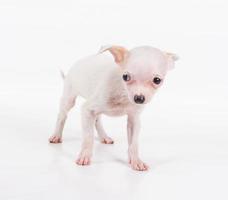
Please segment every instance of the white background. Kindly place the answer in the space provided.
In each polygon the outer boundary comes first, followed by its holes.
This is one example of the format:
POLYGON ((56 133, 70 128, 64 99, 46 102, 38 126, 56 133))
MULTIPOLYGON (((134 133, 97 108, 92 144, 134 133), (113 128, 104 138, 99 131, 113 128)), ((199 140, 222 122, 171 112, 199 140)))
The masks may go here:
POLYGON ((149 200, 208 199, 228 199, 227 187, 228 183, 228 45, 228 6, 226 0, 152 1, 115 0, 109 1, 101 0, 91 1, 87 0, 63 1, 42 0, 38 1, 24 0, 0 0, 0 161, 0 199, 40 199, 144 199, 149 200), (66 72, 77 59, 97 52, 100 46, 105 44, 118 44, 130 48, 141 45, 149 45, 178 54, 180 58, 174 70, 169 73, 164 85, 142 115, 142 129, 140 137, 140 150, 142 159, 150 165, 150 172, 136 172, 130 169, 127 163, 126 119, 104 117, 104 124, 109 135, 114 138, 116 144, 107 146, 96 141, 92 166, 79 168, 74 162, 79 151, 81 141, 80 110, 81 98, 70 114, 64 132, 63 144, 49 145, 47 141, 54 128, 62 86, 62 81, 59 74, 59 67, 66 72))

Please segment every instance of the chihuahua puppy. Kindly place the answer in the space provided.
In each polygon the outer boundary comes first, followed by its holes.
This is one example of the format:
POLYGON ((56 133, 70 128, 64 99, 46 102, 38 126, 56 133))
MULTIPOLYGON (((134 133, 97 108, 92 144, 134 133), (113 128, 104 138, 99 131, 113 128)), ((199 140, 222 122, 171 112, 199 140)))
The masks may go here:
POLYGON ((118 116, 127 115, 128 154, 129 159, 129 163, 133 169, 143 171, 148 169, 148 165, 143 162, 139 157, 138 152, 138 137, 140 129, 140 114, 145 106, 151 99, 163 82, 168 70, 172 69, 177 58, 175 54, 164 52, 158 49, 148 46, 135 47, 132 51, 120 46, 105 46, 100 49, 98 54, 90 56, 77 62, 69 71, 67 75, 62 74, 64 79, 64 88, 63 95, 61 99, 60 108, 54 133, 49 140, 50 143, 61 143, 64 124, 67 118, 67 114, 71 108, 75 105, 75 101, 77 96, 85 97, 86 101, 82 106, 81 115, 82 121, 83 139, 81 151, 76 161, 77 165, 90 165, 94 139, 94 125, 96 129, 101 142, 107 144, 113 144, 114 142, 106 133, 102 125, 101 118, 101 114, 112 116, 118 116), (103 53, 108 50, 112 56, 103 53))

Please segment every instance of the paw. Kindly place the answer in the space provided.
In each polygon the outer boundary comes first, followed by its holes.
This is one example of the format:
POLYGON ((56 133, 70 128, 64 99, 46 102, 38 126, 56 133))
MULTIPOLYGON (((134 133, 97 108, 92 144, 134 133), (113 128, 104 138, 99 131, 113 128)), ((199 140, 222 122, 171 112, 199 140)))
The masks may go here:
POLYGON ((90 165, 91 161, 91 154, 86 151, 82 151, 78 157, 77 161, 76 159, 76 164, 81 165, 90 165))
POLYGON ((62 139, 61 136, 57 135, 53 135, 49 138, 49 142, 52 143, 62 143, 62 139))
POLYGON ((132 169, 134 170, 141 171, 147 171, 149 168, 150 167, 139 159, 132 159, 129 161, 129 165, 130 164, 132 169))
POLYGON ((113 139, 107 136, 105 137, 100 139, 101 141, 101 143, 108 144, 114 144, 114 140, 111 140, 113 139))

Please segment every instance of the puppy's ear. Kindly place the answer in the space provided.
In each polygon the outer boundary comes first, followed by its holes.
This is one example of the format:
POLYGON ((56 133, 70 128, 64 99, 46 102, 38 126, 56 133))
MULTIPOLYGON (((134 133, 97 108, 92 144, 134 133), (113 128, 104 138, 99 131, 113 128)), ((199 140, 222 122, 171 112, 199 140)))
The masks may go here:
POLYGON ((118 46, 109 45, 105 46, 102 46, 99 51, 99 53, 103 53, 103 52, 108 50, 113 56, 115 60, 116 63, 119 64, 123 63, 127 57, 129 53, 129 51, 125 48, 121 46, 118 46))
POLYGON ((164 52, 166 57, 167 57, 168 69, 170 70, 174 68, 175 62, 176 61, 180 58, 176 55, 176 54, 168 52, 164 52))

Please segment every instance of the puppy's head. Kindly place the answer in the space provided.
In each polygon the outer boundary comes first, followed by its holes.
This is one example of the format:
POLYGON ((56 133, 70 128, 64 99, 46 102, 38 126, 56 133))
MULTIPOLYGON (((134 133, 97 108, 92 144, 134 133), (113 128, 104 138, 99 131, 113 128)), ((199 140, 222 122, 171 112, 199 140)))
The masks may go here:
POLYGON ((171 53, 164 52, 152 47, 146 46, 138 47, 133 49, 129 51, 123 47, 119 46, 106 46, 101 49, 101 52, 108 50, 112 54, 114 58, 116 63, 120 66, 121 72, 122 80, 125 86, 129 99, 132 103, 139 104, 145 104, 149 102, 154 94, 157 90, 163 84, 167 71, 174 67, 174 62, 178 59, 176 55, 171 53))

